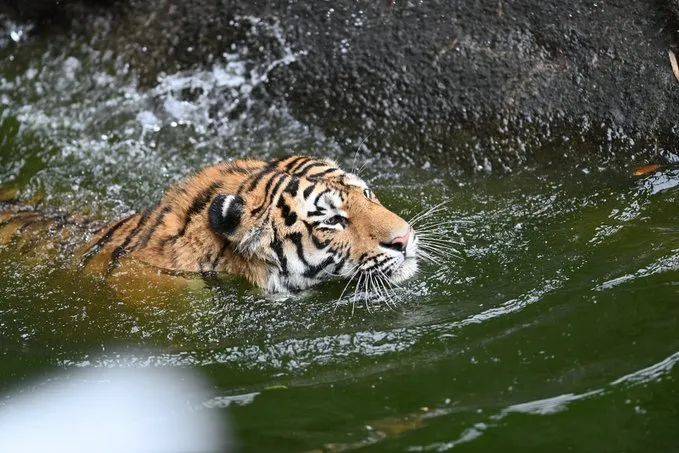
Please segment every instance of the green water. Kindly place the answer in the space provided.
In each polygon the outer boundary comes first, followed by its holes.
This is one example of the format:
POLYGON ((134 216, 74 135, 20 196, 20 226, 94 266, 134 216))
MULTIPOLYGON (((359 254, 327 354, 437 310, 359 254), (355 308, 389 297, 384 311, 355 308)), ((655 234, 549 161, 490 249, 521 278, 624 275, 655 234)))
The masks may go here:
MULTIPOLYGON (((406 216, 448 199, 448 207, 437 216, 445 233, 461 244, 461 257, 437 265, 424 265, 420 274, 395 293, 397 308, 357 306, 352 317, 350 296, 337 301, 344 284, 329 283, 297 299, 271 300, 235 278, 134 302, 122 300, 103 282, 82 276, 67 265, 67 256, 37 262, 11 244, 0 251, 0 392, 39 383, 58 370, 69 372, 79 367, 188 367, 207 377, 212 397, 203 409, 227 414, 238 442, 245 451, 287 450, 462 451, 679 451, 679 286, 679 169, 667 167, 643 178, 632 177, 632 169, 585 142, 577 158, 558 148, 535 150, 523 167, 507 174, 473 175, 456 170, 444 156, 425 162, 366 147, 359 152, 365 175, 385 205, 406 216)), ((332 139, 292 118, 283 106, 270 107, 264 96, 252 97, 242 84, 258 85, 248 74, 259 67, 238 54, 220 68, 232 78, 225 84, 216 71, 197 70, 172 76, 151 89, 137 88, 135 75, 102 50, 65 36, 60 40, 37 40, 0 48, 0 97, 4 106, 0 131, 0 184, 17 190, 22 200, 41 199, 41 206, 110 219, 155 202, 166 185, 209 163, 247 155, 265 158, 295 151, 331 156, 351 167, 356 142, 332 139), (234 101, 247 107, 224 119, 209 112, 228 110, 234 101)))

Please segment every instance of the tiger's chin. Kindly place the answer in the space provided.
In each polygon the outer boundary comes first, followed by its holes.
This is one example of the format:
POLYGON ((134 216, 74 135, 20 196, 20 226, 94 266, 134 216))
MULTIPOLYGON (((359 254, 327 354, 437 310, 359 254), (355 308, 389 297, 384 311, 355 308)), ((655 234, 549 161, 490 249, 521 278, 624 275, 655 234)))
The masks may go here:
POLYGON ((390 276, 389 280, 394 283, 399 283, 409 279, 415 276, 418 270, 418 265, 417 261, 415 257, 407 257, 397 268, 393 270, 390 276))

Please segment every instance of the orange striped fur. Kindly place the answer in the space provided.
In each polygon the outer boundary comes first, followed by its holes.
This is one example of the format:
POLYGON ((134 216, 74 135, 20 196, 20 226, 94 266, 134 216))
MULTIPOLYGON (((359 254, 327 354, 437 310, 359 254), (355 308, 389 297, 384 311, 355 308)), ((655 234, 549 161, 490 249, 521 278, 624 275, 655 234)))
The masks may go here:
POLYGON ((208 167, 168 190, 156 207, 134 214, 105 226, 77 254, 79 264, 88 271, 110 275, 134 260, 168 271, 212 273, 224 273, 241 276, 256 285, 270 291, 297 291, 333 277, 349 277, 357 269, 381 273, 396 281, 411 276, 416 270, 417 239, 408 223, 382 205, 361 179, 342 170, 333 161, 303 156, 292 156, 273 161, 243 160, 208 167))

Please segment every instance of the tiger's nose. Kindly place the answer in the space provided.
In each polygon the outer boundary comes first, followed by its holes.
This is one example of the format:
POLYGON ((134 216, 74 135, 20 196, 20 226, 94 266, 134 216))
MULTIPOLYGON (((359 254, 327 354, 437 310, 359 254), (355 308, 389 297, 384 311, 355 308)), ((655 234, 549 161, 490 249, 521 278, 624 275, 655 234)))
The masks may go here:
POLYGON ((394 237, 390 242, 381 244, 387 247, 396 250, 400 252, 404 252, 405 251, 411 235, 413 231, 409 228, 405 235, 394 237))

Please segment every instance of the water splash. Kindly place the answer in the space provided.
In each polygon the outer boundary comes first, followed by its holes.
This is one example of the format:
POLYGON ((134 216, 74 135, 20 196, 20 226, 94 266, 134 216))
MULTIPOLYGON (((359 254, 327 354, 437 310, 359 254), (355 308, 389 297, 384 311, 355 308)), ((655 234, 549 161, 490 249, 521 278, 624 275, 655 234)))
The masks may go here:
MULTIPOLYGON (((104 212, 113 211, 116 215, 148 205, 169 185, 198 168, 218 161, 250 156, 254 153, 265 159, 311 142, 324 142, 322 135, 295 121, 285 107, 271 105, 267 100, 265 85, 270 73, 278 68, 295 62, 304 55, 304 51, 294 51, 286 41, 278 23, 248 16, 233 19, 251 26, 251 32, 269 35, 277 47, 277 54, 264 61, 255 61, 245 44, 222 56, 209 68, 199 68, 159 76, 155 86, 148 88, 140 86, 139 77, 122 57, 71 36, 47 44, 45 52, 30 63, 26 69, 14 74, 6 67, 4 77, 0 77, 0 96, 4 115, 16 116, 24 131, 37 135, 46 147, 58 149, 56 153, 44 149, 35 152, 42 163, 39 175, 23 188, 24 198, 31 198, 39 192, 44 193, 46 203, 74 210, 84 201, 104 212)), ((99 35, 91 41, 105 40, 107 31, 104 25, 99 35)), ((30 42, 24 44, 22 51, 29 52, 30 42)), ((329 140, 327 150, 338 149, 329 140)))

